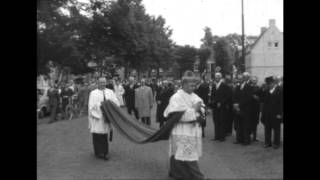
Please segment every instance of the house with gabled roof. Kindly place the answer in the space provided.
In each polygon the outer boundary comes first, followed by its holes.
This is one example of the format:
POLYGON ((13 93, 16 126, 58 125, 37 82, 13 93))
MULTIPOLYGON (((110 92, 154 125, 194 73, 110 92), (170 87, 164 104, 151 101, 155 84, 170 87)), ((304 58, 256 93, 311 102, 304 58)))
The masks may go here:
POLYGON ((245 67, 247 72, 251 73, 251 75, 258 77, 259 84, 263 83, 266 77, 275 75, 278 76, 283 76, 283 34, 276 26, 274 19, 269 19, 269 28, 261 27, 261 33, 257 40, 248 48, 246 52, 245 67))

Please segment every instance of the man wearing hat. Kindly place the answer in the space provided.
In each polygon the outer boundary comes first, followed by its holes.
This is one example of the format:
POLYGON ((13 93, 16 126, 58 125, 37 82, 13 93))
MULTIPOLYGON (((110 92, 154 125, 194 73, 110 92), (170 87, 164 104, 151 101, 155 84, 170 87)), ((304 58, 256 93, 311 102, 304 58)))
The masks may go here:
POLYGON ((264 147, 267 148, 272 146, 273 143, 274 150, 275 149, 279 148, 280 144, 281 123, 282 115, 282 98, 281 93, 276 81, 275 81, 273 77, 266 77, 265 81, 267 85, 267 90, 264 95, 262 99, 263 105, 261 122, 262 122, 265 128, 265 143, 264 147), (273 131, 273 142, 271 141, 272 133, 273 131))
POLYGON ((112 90, 106 88, 106 84, 107 84, 106 78, 102 77, 100 77, 98 83, 98 88, 90 92, 89 98, 88 111, 89 129, 92 134, 93 139, 93 143, 94 153, 97 158, 99 158, 107 160, 109 159, 108 148, 109 150, 108 143, 108 135, 112 129, 111 125, 104 117, 100 108, 101 104, 104 100, 110 100, 116 104, 118 106, 120 105, 117 98, 115 94, 112 90))
POLYGON ((203 180, 204 178, 203 174, 201 173, 198 165, 198 161, 202 154, 202 131, 201 124, 203 120, 201 117, 205 110, 205 106, 202 99, 194 93, 193 93, 196 87, 197 79, 192 71, 186 71, 182 79, 182 88, 178 90, 170 99, 169 104, 164 112, 164 117, 168 117, 170 115, 175 112, 179 112, 184 111, 184 113, 179 121, 173 128, 170 135, 169 140, 169 147, 170 165, 169 176, 178 179, 182 179, 203 180))

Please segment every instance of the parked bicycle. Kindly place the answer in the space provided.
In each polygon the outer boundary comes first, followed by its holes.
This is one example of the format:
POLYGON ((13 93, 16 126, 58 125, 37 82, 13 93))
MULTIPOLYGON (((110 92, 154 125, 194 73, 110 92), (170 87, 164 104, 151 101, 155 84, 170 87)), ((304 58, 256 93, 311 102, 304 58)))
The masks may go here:
POLYGON ((65 110, 66 114, 66 119, 71 120, 74 118, 78 118, 81 117, 82 113, 82 111, 81 111, 79 102, 78 95, 74 95, 70 97, 69 104, 67 105, 65 110))

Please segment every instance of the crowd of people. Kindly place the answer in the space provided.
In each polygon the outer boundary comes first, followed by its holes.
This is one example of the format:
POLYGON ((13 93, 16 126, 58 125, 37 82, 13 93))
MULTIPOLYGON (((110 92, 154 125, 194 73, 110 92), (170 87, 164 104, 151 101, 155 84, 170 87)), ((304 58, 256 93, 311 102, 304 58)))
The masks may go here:
POLYGON ((156 105, 156 121, 161 129, 175 112, 185 112, 178 123, 174 125, 169 138, 169 144, 170 165, 169 176, 177 178, 186 177, 192 177, 192 179, 205 179, 200 171, 197 163, 202 153, 201 139, 205 136, 204 132, 208 119, 207 115, 211 112, 214 126, 214 137, 210 140, 224 142, 227 136, 231 136, 235 132, 234 144, 248 145, 257 140, 257 128, 260 121, 264 126, 264 148, 273 146, 276 150, 280 145, 281 123, 283 123, 282 99, 283 95, 283 78, 274 76, 266 77, 263 84, 258 85, 258 78, 246 72, 239 74, 234 78, 229 75, 223 75, 217 71, 213 79, 197 78, 192 71, 187 71, 181 80, 163 80, 159 81, 143 78, 138 82, 132 75, 126 80, 121 81, 118 77, 110 78, 101 77, 97 80, 92 80, 80 84, 68 83, 60 84, 56 83, 49 89, 48 93, 51 110, 50 123, 57 121, 57 115, 60 110, 63 115, 66 106, 75 98, 86 115, 88 115, 89 129, 93 138, 94 153, 97 158, 109 159, 108 142, 112 137, 112 126, 103 115, 100 108, 101 102, 107 99, 114 102, 120 108, 126 107, 128 113, 147 126, 151 126, 151 109, 156 105))
MULTIPOLYGON (((260 121, 264 125, 265 131, 265 147, 271 147, 278 148, 280 144, 280 124, 283 123, 282 100, 283 78, 274 76, 266 78, 262 85, 258 85, 258 78, 246 72, 232 79, 230 75, 223 76, 219 72, 215 74, 213 79, 208 79, 204 78, 197 82, 194 91, 203 101, 205 105, 205 117, 208 113, 212 113, 214 128, 214 141, 224 141, 226 137, 231 135, 235 131, 235 144, 239 144, 248 145, 252 142, 257 141, 257 127, 260 121), (270 139, 273 131, 273 141, 270 139)), ((133 114, 136 119, 147 125, 151 125, 151 111, 152 107, 156 106, 156 120, 160 128, 165 124, 166 120, 164 116, 164 112, 169 103, 171 96, 181 88, 181 80, 159 80, 142 78, 139 82, 132 75, 126 80, 121 81, 119 77, 107 78, 106 87, 114 92, 119 102, 120 107, 126 107, 129 114, 133 114)), ((92 80, 79 84, 71 83, 55 83, 48 91, 49 102, 51 111, 51 115, 49 123, 55 122, 59 119, 56 115, 61 114, 61 119, 65 118, 66 114, 65 110, 70 101, 77 101, 83 114, 88 114, 88 100, 91 91, 98 88, 98 80, 92 80)), ((207 122, 201 123, 202 131, 202 137, 205 136, 204 132, 207 122)))
POLYGON ((242 74, 239 74, 233 81, 230 75, 223 78, 221 73, 216 73, 213 81, 204 81, 200 83, 195 91, 204 101, 207 107, 212 110, 213 121, 214 125, 214 141, 224 141, 226 137, 231 135, 234 128, 236 137, 234 144, 239 144, 248 145, 252 142, 257 141, 257 127, 260 121, 264 125, 265 131, 265 143, 264 147, 268 147, 273 146, 276 150, 280 145, 280 137, 281 123, 283 123, 282 101, 283 89, 283 77, 271 76, 266 78, 264 83, 258 86, 258 78, 246 72, 242 74), (272 131, 273 133, 273 143, 271 140, 272 131))

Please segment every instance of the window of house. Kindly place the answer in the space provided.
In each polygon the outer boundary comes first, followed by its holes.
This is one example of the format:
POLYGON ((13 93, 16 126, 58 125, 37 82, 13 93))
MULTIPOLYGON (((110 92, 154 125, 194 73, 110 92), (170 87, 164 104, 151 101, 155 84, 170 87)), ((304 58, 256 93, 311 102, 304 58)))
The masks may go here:
POLYGON ((277 42, 275 42, 274 46, 277 47, 278 47, 279 43, 277 42))

